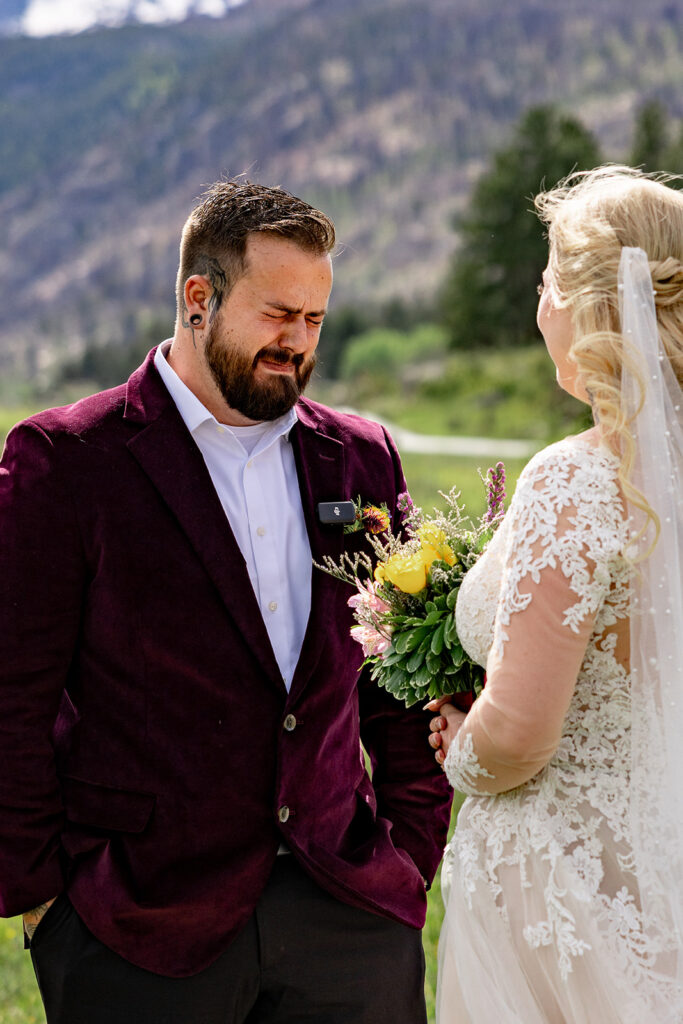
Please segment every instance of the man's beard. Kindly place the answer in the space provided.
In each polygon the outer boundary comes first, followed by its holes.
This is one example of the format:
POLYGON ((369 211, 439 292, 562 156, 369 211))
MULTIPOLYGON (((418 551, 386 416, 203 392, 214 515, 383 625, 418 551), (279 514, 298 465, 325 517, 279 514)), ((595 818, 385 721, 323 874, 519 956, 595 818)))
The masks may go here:
POLYGON ((205 357, 215 382, 228 405, 251 421, 271 421, 283 415, 292 408, 306 387, 315 366, 316 358, 313 354, 304 364, 303 354, 290 355, 286 350, 278 348, 263 348, 251 360, 235 347, 220 340, 216 331, 212 326, 206 340, 205 357), (258 363, 262 359, 275 363, 285 364, 292 363, 294 374, 269 374, 266 380, 257 381, 255 374, 258 363))

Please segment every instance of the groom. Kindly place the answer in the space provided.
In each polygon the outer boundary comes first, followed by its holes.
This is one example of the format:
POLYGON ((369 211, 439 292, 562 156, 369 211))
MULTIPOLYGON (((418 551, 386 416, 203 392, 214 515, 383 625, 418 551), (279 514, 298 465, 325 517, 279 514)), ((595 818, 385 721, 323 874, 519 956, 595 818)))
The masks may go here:
POLYGON ((282 190, 241 182, 221 182, 212 187, 185 224, 181 243, 175 336, 155 349, 125 385, 21 423, 8 437, 0 473, 0 914, 23 914, 49 1024, 209 1024, 320 1021, 329 1024, 416 1024, 425 1020, 421 940, 426 892, 445 842, 449 805, 447 787, 425 744, 429 716, 403 707, 360 673, 361 653, 350 637, 346 587, 311 565, 366 543, 362 532, 346 534, 333 516, 341 501, 385 502, 394 516, 404 482, 396 449, 382 427, 299 398, 311 374, 332 280, 333 225, 325 215, 282 190), (361 740, 371 759, 372 778, 365 769, 361 740))

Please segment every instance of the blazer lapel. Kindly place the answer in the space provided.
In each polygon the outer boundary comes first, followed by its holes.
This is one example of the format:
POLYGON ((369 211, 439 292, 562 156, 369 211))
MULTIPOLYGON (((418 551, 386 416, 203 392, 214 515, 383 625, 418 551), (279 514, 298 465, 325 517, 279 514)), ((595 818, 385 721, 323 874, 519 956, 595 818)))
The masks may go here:
MULTIPOLYGON (((303 407, 298 406, 299 422, 293 429, 290 436, 295 456, 303 509, 314 563, 321 563, 327 554, 337 561, 344 550, 343 526, 320 524, 317 508, 319 502, 341 500, 350 497, 344 493, 344 445, 316 429, 316 422, 303 407)), ((306 633, 291 689, 293 695, 300 693, 313 673, 329 635, 336 630, 334 588, 339 585, 329 576, 314 566, 312 576, 311 609, 306 633)))
POLYGON ((342 500, 344 483, 344 447, 342 443, 306 426, 300 421, 292 430, 290 437, 294 452, 305 520, 313 557, 317 561, 321 561, 323 556, 328 554, 335 558, 339 557, 343 550, 343 526, 320 524, 317 507, 320 502, 342 500))
MULTIPOLYGON (((129 449, 173 513, 218 590, 224 603, 256 659, 279 687, 285 689, 242 555, 200 452, 184 424, 174 404, 159 381, 168 400, 155 410, 156 416, 128 442, 129 449)), ((139 418, 128 404, 126 415, 129 419, 139 418)))

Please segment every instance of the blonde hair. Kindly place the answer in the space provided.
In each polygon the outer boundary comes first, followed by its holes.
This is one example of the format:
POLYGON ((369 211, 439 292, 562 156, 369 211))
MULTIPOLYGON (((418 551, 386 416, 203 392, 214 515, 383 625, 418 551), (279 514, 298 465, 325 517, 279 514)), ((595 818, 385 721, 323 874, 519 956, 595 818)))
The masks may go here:
POLYGON ((576 364, 578 377, 590 398, 594 416, 606 442, 620 459, 619 478, 625 497, 651 519, 658 534, 659 523, 645 496, 629 482, 636 449, 631 426, 621 402, 621 376, 624 366, 636 375, 643 394, 645 383, 636 369, 632 347, 621 332, 617 276, 623 246, 640 247, 648 256, 652 277, 657 321, 662 344, 678 380, 683 387, 683 194, 668 186, 666 181, 679 180, 670 175, 649 175, 625 166, 602 166, 591 171, 574 173, 553 189, 536 196, 535 205, 540 218, 548 227, 549 248, 548 281, 556 305, 570 311, 574 333, 568 357, 576 364))

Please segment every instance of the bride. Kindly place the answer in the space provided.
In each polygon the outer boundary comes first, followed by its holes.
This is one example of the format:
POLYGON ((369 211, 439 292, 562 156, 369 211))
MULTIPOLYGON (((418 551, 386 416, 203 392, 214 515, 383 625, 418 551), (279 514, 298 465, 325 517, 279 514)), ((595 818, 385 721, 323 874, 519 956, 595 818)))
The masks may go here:
POLYGON ((549 229, 549 258, 542 285, 537 320, 563 388, 592 406, 595 427, 540 451, 523 471, 504 523, 461 587, 456 612, 458 633, 469 654, 487 668, 487 687, 467 715, 437 702, 430 741, 454 788, 468 795, 443 862, 445 917, 440 943, 437 1021, 441 1024, 656 1024, 683 1022, 683 331, 683 193, 629 168, 608 167, 571 176, 565 184, 536 198, 537 211, 549 229))

